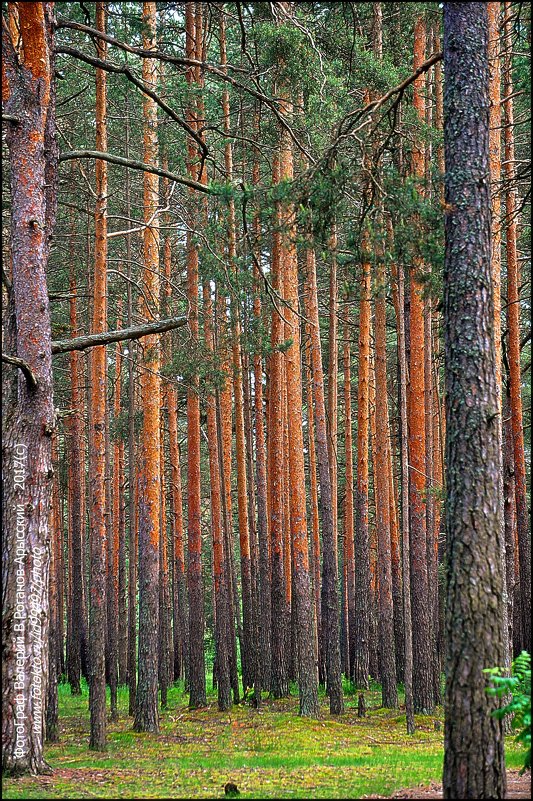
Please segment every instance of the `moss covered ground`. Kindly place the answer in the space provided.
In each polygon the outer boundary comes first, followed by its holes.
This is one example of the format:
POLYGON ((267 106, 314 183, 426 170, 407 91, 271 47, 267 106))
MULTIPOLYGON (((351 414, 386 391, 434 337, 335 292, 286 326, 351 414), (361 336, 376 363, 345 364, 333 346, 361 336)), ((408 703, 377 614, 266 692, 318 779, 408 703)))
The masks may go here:
MULTIPOLYGON (((373 795, 388 795, 399 789, 441 780, 443 750, 442 709, 431 717, 417 716, 415 735, 406 735, 404 710, 387 710, 379 708, 380 694, 378 686, 366 693, 367 717, 357 718, 357 695, 346 693, 346 713, 337 719, 330 717, 325 697, 321 720, 299 719, 297 697, 274 702, 265 700, 259 711, 244 703, 225 713, 218 712, 214 694, 207 709, 189 710, 183 688, 176 686, 170 690, 168 708, 161 713, 161 729, 159 735, 134 733, 127 712, 127 691, 119 691, 119 722, 109 724, 108 749, 104 754, 88 750, 89 725, 86 686, 82 696, 71 697, 68 685, 60 685, 61 742, 46 747, 46 758, 53 770, 53 775, 3 780, 3 791, 6 798, 161 798, 184 799, 225 797, 224 785, 231 781, 240 789, 240 798, 360 798, 373 795)), ((509 738, 507 757, 509 767, 521 766, 521 751, 509 738)))

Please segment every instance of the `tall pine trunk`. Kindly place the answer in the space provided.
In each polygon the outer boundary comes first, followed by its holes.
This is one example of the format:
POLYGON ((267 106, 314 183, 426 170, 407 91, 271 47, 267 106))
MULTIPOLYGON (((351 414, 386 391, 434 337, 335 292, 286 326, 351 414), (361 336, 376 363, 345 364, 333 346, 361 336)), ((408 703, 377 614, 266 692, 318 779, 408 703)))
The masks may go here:
MULTIPOLYGON (((143 340, 143 370, 141 378, 141 390, 143 414, 142 443, 141 492, 139 522, 139 640, 138 679, 133 730, 157 732, 159 728, 158 701, 158 645, 161 518, 161 500, 160 377, 160 347, 158 335, 150 335, 143 340)), ((145 172, 143 179, 143 199, 145 227, 143 233, 143 299, 142 312, 145 319, 156 318, 159 313, 159 223, 156 214, 159 202, 159 180, 156 175, 145 172), (151 300, 151 309, 148 305, 147 297, 151 300)), ((157 105, 153 99, 144 94, 143 110, 144 162, 157 166, 158 156, 157 123, 157 105)), ((144 2, 143 7, 143 46, 146 51, 156 47, 156 2, 144 2)), ((143 58, 143 82, 153 90, 157 83, 157 60, 148 58, 143 58)))
MULTIPOLYGON (((106 518, 105 465, 106 349, 104 345, 92 350, 90 361, 90 434, 89 455, 90 507, 90 596, 89 619, 89 701, 91 724, 90 747, 96 750, 104 750, 106 746, 105 646, 106 642, 106 518)), ((92 331, 96 333, 105 331, 107 326, 107 200, 108 192, 107 163, 102 160, 96 160, 96 198, 94 227, 95 237, 95 252, 93 288, 93 308, 92 331)), ((107 151, 107 97, 106 74, 104 70, 96 69, 96 146, 99 151, 107 151)), ((96 26, 100 31, 105 32, 106 9, 104 1, 96 5, 96 26)), ((103 40, 98 40, 97 49, 100 58, 106 59, 107 46, 103 40)))
POLYGON ((18 123, 9 123, 6 139, 9 151, 11 202, 10 244, 12 269, 5 347, 29 366, 36 380, 36 386, 15 367, 3 372, 4 430, 3 453, 3 528, 2 577, 3 581, 2 666, 2 768, 4 774, 41 773, 48 769, 43 757, 44 713, 47 693, 49 604, 48 593, 50 532, 48 520, 52 478, 51 441, 54 425, 52 382, 50 314, 46 278, 49 244, 55 221, 56 197, 55 91, 51 18, 53 4, 28 2, 18 6, 23 55, 19 60, 16 43, 5 28, 2 35, 3 93, 3 113, 17 115, 18 123))
POLYGON ((494 316, 491 287, 488 64, 487 45, 487 9, 485 3, 446 3, 444 7, 444 67, 446 78, 444 101, 444 126, 446 170, 446 191, 444 301, 445 337, 447 505, 446 515, 448 574, 446 618, 446 648, 445 749, 443 782, 445 798, 505 798, 506 781, 502 722, 491 715, 499 702, 487 694, 484 668, 501 664, 504 657, 502 602, 503 581, 499 486, 498 395, 493 332, 494 316))

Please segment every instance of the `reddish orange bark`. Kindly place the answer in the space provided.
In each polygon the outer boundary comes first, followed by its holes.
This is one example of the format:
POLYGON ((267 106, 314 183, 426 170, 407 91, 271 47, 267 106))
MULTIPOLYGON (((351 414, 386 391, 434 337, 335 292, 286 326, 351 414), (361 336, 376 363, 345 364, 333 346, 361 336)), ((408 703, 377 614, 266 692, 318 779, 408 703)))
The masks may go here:
MULTIPOLYGON (((428 644, 432 639, 432 619, 430 614, 426 534, 426 506, 425 502, 426 482, 425 397, 424 342, 424 305, 420 275, 424 265, 418 255, 414 260, 410 276, 410 353, 408 399, 409 457, 409 502, 410 516, 412 612, 413 620, 413 694, 415 711, 430 713, 434 707, 432 656, 428 644)), ((414 44, 414 70, 425 60, 426 30, 424 19, 420 16, 415 23, 414 44)), ((424 145, 414 142, 412 158, 412 171, 415 178, 422 182, 425 173, 424 145)), ((421 121, 425 122, 424 75, 414 81, 414 108, 421 121)))
MULTIPOLYGON (((94 348, 91 354, 90 363, 91 398, 91 445, 89 452, 92 456, 90 467, 91 504, 90 509, 90 559, 91 593, 89 617, 89 645, 91 670, 90 697, 91 729, 90 748, 103 751, 106 744, 105 681, 105 654, 106 588, 105 584, 106 568, 105 427, 106 392, 106 347, 94 348)), ((107 324, 107 205, 108 186, 106 162, 97 160, 95 167, 96 176, 95 233, 95 257, 93 287, 93 311, 92 332, 105 332, 107 324)), ((100 69, 96 69, 96 149, 102 151, 107 151, 106 107, 107 103, 106 72, 100 69)), ((105 2, 98 2, 96 8, 96 28, 105 31, 105 2)), ((107 44, 98 39, 97 50, 100 58, 106 59, 107 44)))
MULTIPOLYGON (((143 342, 143 370, 141 374, 141 386, 143 417, 142 446, 142 497, 139 534, 139 664, 134 727, 135 731, 159 731, 158 705, 158 659, 159 591, 159 561, 161 517, 161 475, 160 470, 161 450, 160 427, 160 344, 158 335, 149 335, 143 342)), ((143 206, 145 227, 143 231, 143 255, 144 259, 142 316, 146 319, 156 318, 159 313, 159 221, 156 213, 159 202, 159 177, 145 171, 143 178, 143 206), (146 298, 151 300, 150 307, 146 298)), ((158 160, 157 105, 153 99, 144 94, 143 101, 143 158, 145 163, 157 165, 158 160)), ((147 50, 156 48, 156 2, 143 2, 143 47, 147 50)), ((158 61, 146 57, 143 61, 143 80, 148 86, 156 87, 158 79, 158 61)))
MULTIPOLYGON (((287 203, 282 205, 281 217, 286 229, 282 232, 280 254, 280 268, 285 277, 285 297, 290 306, 285 314, 289 326, 292 343, 286 353, 287 409, 289 435, 290 495, 291 537, 292 542, 297 639, 298 643, 297 652, 299 672, 299 688, 300 714, 313 717, 318 715, 319 709, 312 643, 312 616, 306 512, 306 495, 303 446, 302 415, 302 389, 300 355, 300 331, 298 314, 298 273, 296 248, 294 237, 293 207, 287 203)), ((293 159, 291 142, 285 130, 282 135, 280 150, 280 181, 293 179, 293 159)), ((293 108, 287 102, 283 111, 290 114, 293 108)))
POLYGON ((505 15, 504 28, 507 44, 504 73, 505 77, 505 150, 504 173, 506 180, 505 204, 506 208, 507 300, 507 323, 509 334, 509 378, 515 478, 515 498, 520 576, 520 589, 522 628, 522 648, 531 653, 531 546, 528 523, 527 498, 527 484, 524 447, 520 352, 520 276, 517 251, 517 216, 514 132, 513 85, 511 45, 512 40, 511 3, 505 1, 504 8, 505 15))
MULTIPOLYGON (((288 695, 289 689, 286 668, 284 642, 284 631, 286 623, 286 609, 283 552, 283 521, 284 507, 283 484, 284 458, 283 431, 283 403, 284 371, 283 356, 279 349, 284 339, 283 322, 278 310, 273 307, 271 323, 271 348, 269 376, 269 417, 268 434, 269 456, 269 497, 272 592, 272 639, 271 692, 274 698, 280 698, 288 695)), ((278 294, 283 294, 283 280, 280 270, 279 206, 275 208, 271 262, 272 284, 278 294)), ((275 155, 273 165, 273 184, 279 183, 279 160, 275 155)))

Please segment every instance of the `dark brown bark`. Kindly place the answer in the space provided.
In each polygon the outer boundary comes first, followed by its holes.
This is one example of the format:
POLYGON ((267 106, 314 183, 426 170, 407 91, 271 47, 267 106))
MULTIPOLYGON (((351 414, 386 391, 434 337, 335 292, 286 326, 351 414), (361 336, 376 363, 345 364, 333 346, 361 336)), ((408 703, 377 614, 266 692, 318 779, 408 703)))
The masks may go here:
POLYGON ((362 251, 362 277, 360 289, 359 326, 358 409, 357 444, 357 479, 355 499, 355 590, 356 594, 355 603, 354 655, 352 672, 354 682, 358 688, 368 689, 370 646, 370 568, 368 510, 368 461, 370 350, 370 266, 368 252, 368 234, 365 230, 363 234, 362 251))
POLYGON ((499 477, 498 429, 497 424, 498 394, 493 333, 494 316, 491 286, 488 65, 487 44, 487 3, 446 3, 444 7, 444 67, 446 78, 444 101, 444 128, 446 171, 446 190, 444 301, 445 339, 447 500, 446 519, 448 573, 446 619, 446 644, 445 749, 443 782, 445 798, 505 798, 506 780, 502 722, 491 716, 499 701, 486 693, 487 681, 482 669, 501 664, 504 657, 502 602, 503 587, 501 506, 498 495, 499 477))
MULTIPOLYGON (((188 511, 188 582, 189 604, 189 672, 188 676, 190 693, 189 704, 191 708, 204 707, 206 703, 204 642, 204 624, 202 564, 200 447, 200 411, 198 391, 199 380, 196 374, 192 380, 194 385, 188 390, 187 401, 188 511)), ((187 291, 189 306, 189 326, 193 343, 198 341, 198 251, 192 236, 192 230, 187 231, 187 291)), ((195 14, 195 3, 188 2, 186 6, 186 52, 188 58, 196 58, 197 48, 201 46, 201 31, 197 30, 195 14)), ((190 175, 197 175, 196 148, 193 141, 188 142, 188 167, 190 175)), ((198 82, 197 70, 188 69, 187 80, 190 86, 198 82)), ((196 125, 196 110, 192 107, 187 111, 191 124, 196 125)), ((195 215, 191 213, 191 227, 195 225, 195 215)))
POLYGON ((351 385, 351 358, 350 325, 348 319, 344 331, 344 399, 345 421, 344 425, 345 447, 345 496, 344 519, 344 557, 346 589, 346 626, 347 676, 351 678, 355 644, 355 572, 354 541, 354 514, 352 420, 351 385))
POLYGON ((322 593, 322 625, 324 629, 326 660, 326 676, 331 714, 343 714, 344 708, 341 674, 339 616, 339 605, 337 592, 338 576, 336 545, 336 531, 333 506, 330 464, 329 460, 332 449, 328 452, 328 439, 326 423, 326 412, 319 321, 315 253, 313 249, 308 248, 306 256, 307 262, 307 315, 310 321, 311 337, 310 355, 313 381, 314 415, 316 438, 316 449, 320 490, 320 507, 322 522, 323 552, 322 593))
MULTIPOLYGON (((213 549, 213 605, 215 636, 215 661, 219 711, 227 711, 231 706, 231 695, 228 629, 228 611, 223 526, 223 521, 220 448, 221 438, 217 413, 215 392, 210 390, 207 400, 207 416, 211 509, 211 529, 213 549)), ((204 326, 206 346, 213 355, 215 351, 213 309, 210 285, 204 284, 203 290, 204 310, 204 326)))
MULTIPOLYGON (((257 529, 259 552, 259 636, 261 683, 263 688, 270 688, 271 670, 271 586, 270 563, 270 545, 268 533, 267 494, 267 475, 266 452, 263 400, 263 379, 262 358, 260 352, 255 352, 254 357, 254 412, 256 455, 257 509, 257 529)), ((254 316, 256 320, 261 320, 261 305, 258 292, 254 299, 254 316)))
POLYGON ((388 450, 390 433, 389 427, 387 380, 385 270, 381 247, 376 247, 378 262, 376 271, 375 326, 375 364, 376 438, 374 470, 374 483, 376 502, 376 516, 378 559, 378 628, 380 676, 382 687, 382 705, 394 709, 398 703, 396 680, 392 578, 390 509, 389 456, 388 450))
POLYGON ((58 466, 57 436, 55 432, 52 439, 52 468, 54 472, 50 513, 50 561, 49 570, 50 574, 49 595, 50 612, 49 621, 49 663, 46 705, 46 742, 54 743, 59 741, 58 700, 58 682, 59 664, 58 653, 61 646, 59 627, 59 594, 60 588, 57 581, 57 563, 59 558, 61 530, 58 466))
POLYGON ((511 651, 511 659, 520 653, 521 633, 521 618, 520 599, 518 594, 518 610, 515 610, 515 595, 519 582, 515 567, 516 550, 515 546, 517 538, 516 527, 515 493, 514 478, 514 455, 509 394, 507 390, 503 406, 502 432, 503 436, 503 491, 506 558, 506 572, 508 615, 507 620, 509 635, 509 644, 511 651), (518 632, 515 632, 515 617, 519 620, 518 632))
MULTIPOLYGON (((110 720, 115 723, 118 719, 117 701, 118 677, 118 528, 115 529, 112 512, 113 506, 111 451, 109 410, 110 400, 106 392, 105 427, 105 457, 106 531, 107 550, 106 557, 106 614, 107 618, 106 635, 106 681, 109 687, 110 695, 110 720)), ((108 371, 106 363, 106 387, 108 371)))
MULTIPOLYGON (((69 420, 69 555, 69 577, 70 589, 67 595, 70 619, 70 634, 68 642, 67 663, 67 677, 73 695, 81 694, 80 682, 82 661, 86 662, 87 636, 87 620, 84 589, 84 576, 85 490, 85 453, 83 411, 83 394, 81 390, 81 383, 83 376, 78 353, 73 351, 70 357, 70 372, 71 385, 70 400, 73 413, 69 420)), ((74 217, 72 216, 71 229, 71 240, 69 244, 70 276, 70 321, 72 338, 78 336, 77 293, 74 260, 74 217)))
MULTIPOLYGON (((128 616, 127 672, 128 676, 129 715, 133 717, 135 710, 137 680, 136 649, 137 634, 136 627, 137 569, 138 531, 136 516, 137 502, 136 492, 137 488, 135 418, 135 345, 133 341, 129 345, 130 356, 128 363, 128 440, 127 444, 128 456, 128 616)), ((131 327, 133 316, 131 241, 131 233, 126 238, 126 253, 128 277, 127 288, 127 324, 131 327)), ((128 98, 126 96, 125 123, 125 153, 129 154, 129 135, 130 131, 128 98)), ((125 203, 127 216, 131 217, 131 202, 129 177, 126 173, 125 182, 125 203)))

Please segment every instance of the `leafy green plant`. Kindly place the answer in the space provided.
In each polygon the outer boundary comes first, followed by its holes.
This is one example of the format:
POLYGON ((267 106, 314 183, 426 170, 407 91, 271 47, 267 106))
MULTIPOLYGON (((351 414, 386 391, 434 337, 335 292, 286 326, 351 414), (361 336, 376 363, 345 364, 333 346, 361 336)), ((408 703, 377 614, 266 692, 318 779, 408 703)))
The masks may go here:
POLYGON ((493 685, 486 690, 489 694, 500 698, 509 694, 512 696, 510 702, 493 712, 494 717, 501 719, 508 715, 513 715, 512 728, 518 731, 516 741, 523 743, 527 748, 521 773, 531 767, 531 655, 523 650, 513 663, 512 676, 504 675, 504 669, 499 667, 486 669, 484 672, 488 674, 493 685))

